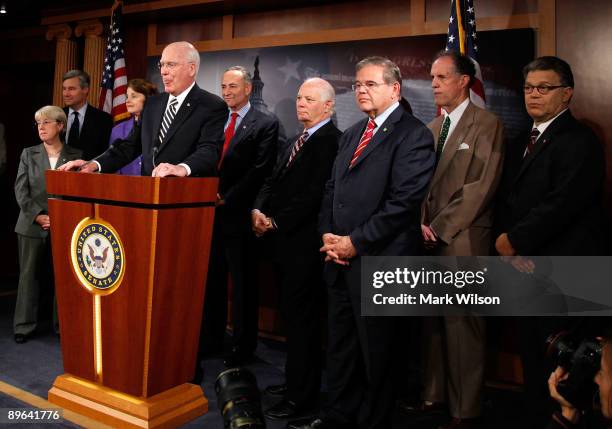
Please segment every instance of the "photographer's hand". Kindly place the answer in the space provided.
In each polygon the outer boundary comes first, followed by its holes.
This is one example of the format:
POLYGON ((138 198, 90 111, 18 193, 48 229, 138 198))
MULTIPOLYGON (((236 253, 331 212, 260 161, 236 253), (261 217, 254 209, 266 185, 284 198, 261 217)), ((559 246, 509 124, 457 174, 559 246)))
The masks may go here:
POLYGON ((566 419, 573 423, 577 423, 579 418, 579 413, 577 409, 562 396, 561 396, 557 390, 557 386, 560 381, 566 380, 569 374, 561 367, 557 367, 554 372, 552 372, 549 378, 548 383, 550 395, 553 399, 559 403, 561 407, 561 413, 566 419))

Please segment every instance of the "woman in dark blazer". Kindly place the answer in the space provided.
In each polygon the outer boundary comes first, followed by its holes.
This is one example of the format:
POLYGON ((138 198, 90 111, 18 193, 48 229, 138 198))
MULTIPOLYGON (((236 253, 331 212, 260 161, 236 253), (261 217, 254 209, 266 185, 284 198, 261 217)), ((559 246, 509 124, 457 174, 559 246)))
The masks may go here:
MULTIPOLYGON (((54 169, 68 161, 80 158, 82 154, 80 150, 69 147, 63 143, 67 120, 65 113, 59 106, 45 106, 35 113, 35 124, 42 143, 36 146, 25 148, 22 153, 15 184, 15 194, 20 211, 15 230, 18 237, 18 244, 20 271, 17 299, 14 318, 14 338, 17 343, 24 343, 37 327, 37 318, 40 289, 44 281, 52 277, 49 232, 51 224, 48 214, 45 170, 54 169)), ((54 321, 57 329, 56 314, 54 310, 54 321)))

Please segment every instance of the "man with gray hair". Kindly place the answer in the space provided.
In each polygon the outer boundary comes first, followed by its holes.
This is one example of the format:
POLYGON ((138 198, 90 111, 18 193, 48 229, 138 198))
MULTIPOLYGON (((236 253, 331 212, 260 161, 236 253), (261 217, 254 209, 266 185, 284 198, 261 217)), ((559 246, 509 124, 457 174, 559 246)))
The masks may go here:
MULTIPOLYGON (((252 89, 251 74, 242 66, 232 66, 225 71, 222 78, 221 93, 226 104, 225 138, 219 163, 219 179, 218 200, 215 215, 204 312, 199 351, 201 357, 222 351, 227 322, 228 272, 233 281, 233 320, 232 345, 225 358, 227 366, 238 365, 251 357, 257 345, 258 323, 258 298, 256 278, 255 238, 250 229, 250 215, 253 202, 265 178, 270 174, 276 157, 279 123, 273 115, 262 112, 252 107, 249 99, 252 89)), ((201 371, 198 365, 196 369, 196 384, 200 379, 201 371)))
POLYGON ((94 172, 113 173, 143 154, 141 174, 148 176, 216 176, 220 150, 223 144, 223 126, 227 117, 227 107, 219 97, 199 88, 196 82, 200 59, 199 54, 193 45, 187 42, 174 42, 164 48, 159 66, 165 92, 148 98, 139 121, 126 139, 117 139, 109 149, 89 163, 83 160, 72 161, 59 168, 65 171, 78 168, 83 172, 94 172))
POLYGON ((280 309, 286 325, 287 341, 287 355, 285 369, 286 384, 268 386, 266 393, 283 397, 280 401, 265 412, 266 417, 273 419, 294 418, 313 409, 318 400, 321 380, 321 346, 320 305, 323 292, 322 275, 322 258, 319 253, 320 237, 317 232, 317 219, 325 184, 330 176, 341 133, 331 121, 335 100, 334 88, 326 81, 319 78, 312 78, 305 81, 299 89, 296 100, 297 117, 304 127, 303 132, 292 140, 293 144, 281 155, 272 175, 266 180, 255 201, 252 216, 252 228, 256 235, 271 239, 276 270, 281 274, 281 300, 280 309))
POLYGON ((327 183, 319 217, 319 230, 324 244, 321 250, 325 255, 324 277, 328 287, 328 330, 327 369, 328 395, 324 415, 315 421, 291 423, 291 428, 353 428, 386 429, 391 427, 390 417, 393 406, 393 354, 398 335, 398 324, 395 318, 363 316, 361 312, 361 265, 363 256, 407 256, 420 254, 422 249, 420 221, 420 209, 433 173, 435 158, 432 134, 427 127, 400 105, 401 74, 399 68, 387 58, 369 57, 356 64, 356 78, 353 88, 357 107, 368 116, 346 130, 339 142, 339 150, 330 179, 327 183))
POLYGON ((63 75, 62 93, 65 106, 64 111, 68 119, 66 134, 66 143, 75 148, 82 149, 84 159, 90 159, 101 154, 107 149, 113 124, 112 116, 88 104, 87 100, 90 89, 90 77, 86 72, 79 70, 70 70, 63 75))

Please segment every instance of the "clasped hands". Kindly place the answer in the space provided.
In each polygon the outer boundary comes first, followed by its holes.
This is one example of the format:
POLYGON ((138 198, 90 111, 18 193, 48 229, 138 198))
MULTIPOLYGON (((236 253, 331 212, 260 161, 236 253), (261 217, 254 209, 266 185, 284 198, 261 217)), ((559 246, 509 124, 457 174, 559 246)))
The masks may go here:
POLYGON ((326 253, 325 261, 332 261, 340 265, 349 265, 349 260, 357 255, 357 252, 351 240, 350 236, 341 236, 330 233, 326 233, 322 235, 323 245, 320 249, 320 251, 326 253))
POLYGON ((50 228, 50 219, 48 215, 46 214, 40 214, 36 216, 35 220, 36 224, 37 222, 43 230, 49 230, 50 228))

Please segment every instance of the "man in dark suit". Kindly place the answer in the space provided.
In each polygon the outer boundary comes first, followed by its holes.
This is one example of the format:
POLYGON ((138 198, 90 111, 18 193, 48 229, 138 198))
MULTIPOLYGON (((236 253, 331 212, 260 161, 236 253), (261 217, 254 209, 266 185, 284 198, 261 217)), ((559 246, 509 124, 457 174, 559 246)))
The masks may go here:
POLYGON ((143 156, 141 175, 162 177, 169 176, 216 176, 220 152, 223 142, 223 127, 227 117, 227 106, 219 97, 199 88, 195 82, 199 66, 200 58, 196 49, 189 42, 176 42, 167 46, 163 51, 159 65, 165 93, 150 97, 145 105, 140 120, 126 139, 118 140, 101 155, 97 157, 91 162, 80 160, 69 162, 59 169, 66 171, 77 168, 84 172, 115 172, 142 154, 143 156))
MULTIPOLYGON (((502 123, 495 115, 474 105, 470 100, 470 90, 476 71, 471 59, 454 51, 442 51, 436 58, 431 67, 432 87, 435 101, 443 112, 428 125, 436 139, 437 167, 422 212, 422 230, 425 243, 433 256, 489 256, 492 242, 493 197, 501 178, 504 142, 502 123)), ((442 318, 425 318, 423 339, 425 343, 423 411, 434 408, 436 403, 447 402, 451 420, 445 427, 449 429, 470 428, 479 423, 477 418, 481 416, 482 390, 484 386, 485 346, 486 323, 484 318, 475 316, 446 316, 442 318)))
POLYGON ((317 227, 317 219, 325 184, 329 178, 338 147, 338 140, 341 133, 331 121, 335 99, 334 89, 326 80, 312 77, 303 83, 297 94, 296 107, 298 119, 304 126, 304 131, 293 139, 293 144, 280 158, 271 177, 266 180, 256 199, 252 216, 252 228, 258 236, 267 235, 272 240, 276 267, 281 276, 281 312, 285 322, 287 338, 287 355, 285 368, 286 384, 267 387, 266 392, 285 396, 282 400, 267 410, 264 414, 269 418, 276 419, 291 418, 313 408, 318 400, 321 380, 321 342, 320 309, 322 294, 322 258, 319 251, 321 245, 317 227))
MULTIPOLYGON (((499 232, 495 245, 498 254, 511 258, 516 269, 531 271, 538 268, 525 256, 567 256, 600 255, 605 253, 603 238, 603 215, 601 200, 605 175, 605 165, 603 149, 592 130, 575 119, 568 108, 573 94, 574 80, 570 65, 556 57, 540 57, 530 63, 523 69, 525 106, 534 124, 529 133, 522 139, 509 146, 499 196, 499 208, 496 221, 499 232)), ((526 417, 533 427, 541 427, 551 413, 546 382, 549 374, 544 361, 544 341, 548 335, 567 326, 569 321, 559 318, 523 318, 519 319, 519 341, 524 371, 527 410, 526 417)))
POLYGON ((256 277, 254 237, 249 226, 253 201, 265 178, 270 174, 275 161, 279 126, 278 121, 273 115, 264 113, 251 106, 249 99, 252 89, 252 81, 249 72, 241 66, 228 68, 223 75, 221 91, 228 108, 226 112, 225 139, 219 166, 219 191, 215 219, 200 343, 200 356, 221 351, 227 322, 228 271, 233 283, 233 322, 232 349, 226 357, 226 365, 231 366, 238 365, 252 356, 257 344, 258 322, 258 301, 256 277))
POLYGON ((110 115, 88 104, 87 99, 90 87, 90 77, 86 72, 79 70, 71 70, 63 75, 62 91, 63 99, 65 105, 64 110, 68 119, 68 127, 66 133, 66 142, 72 147, 83 150, 83 158, 89 160, 103 153, 108 147, 113 121, 110 115))
POLYGON ((401 82, 400 69, 387 58, 369 57, 357 63, 354 88, 357 105, 368 117, 346 130, 339 142, 340 149, 322 203, 319 226, 324 245, 321 249, 326 255, 324 274, 328 287, 328 305, 329 335, 327 357, 328 401, 324 416, 302 427, 333 428, 389 428, 393 402, 393 345, 398 339, 396 334, 397 320, 393 318, 361 316, 361 256, 418 255, 422 249, 420 210, 433 172, 435 160, 433 139, 430 130, 399 105, 401 82))

